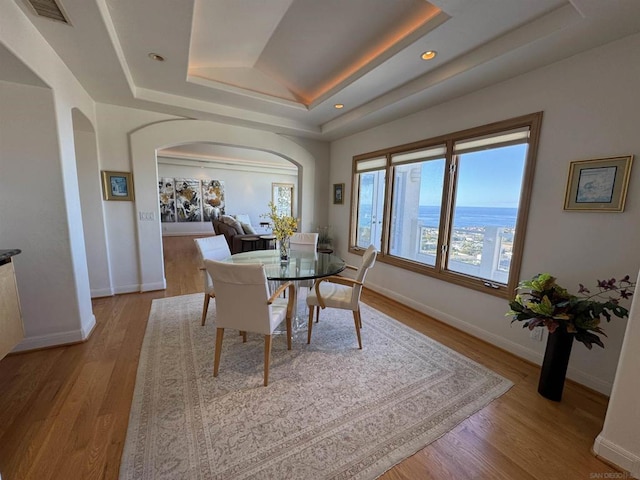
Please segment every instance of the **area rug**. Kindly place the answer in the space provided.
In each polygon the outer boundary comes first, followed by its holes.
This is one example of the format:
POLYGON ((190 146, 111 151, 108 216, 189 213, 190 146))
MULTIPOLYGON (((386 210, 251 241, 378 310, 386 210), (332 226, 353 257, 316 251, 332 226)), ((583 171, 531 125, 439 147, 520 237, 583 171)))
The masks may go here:
POLYGON ((312 344, 306 345, 306 330, 296 333, 292 350, 288 352, 283 334, 273 339, 269 386, 262 387, 264 336, 250 333, 246 344, 236 332, 225 330, 219 377, 212 376, 215 339, 215 300, 211 304, 206 326, 201 326, 202 293, 154 300, 141 353, 127 435, 120 470, 120 479, 374 479, 399 462, 423 448, 512 387, 512 382, 366 305, 362 304, 362 350, 358 349, 351 311, 323 309, 319 323, 314 325, 312 344))

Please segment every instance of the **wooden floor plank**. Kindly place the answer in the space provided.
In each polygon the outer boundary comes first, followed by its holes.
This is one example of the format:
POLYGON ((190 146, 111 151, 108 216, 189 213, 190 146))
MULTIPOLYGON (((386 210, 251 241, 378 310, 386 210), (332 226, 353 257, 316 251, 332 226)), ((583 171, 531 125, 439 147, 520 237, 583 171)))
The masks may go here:
MULTIPOLYGON (((90 339, 82 344, 13 355, 0 361, 0 472, 3 480, 82 479, 117 479, 126 433, 140 352, 152 299, 201 292, 203 285, 194 237, 164 237, 166 290, 113 296, 92 300, 97 325, 90 339)), ((607 397, 568 381, 562 402, 550 402, 536 393, 539 367, 398 303, 366 290, 363 295, 364 302, 510 379, 515 384, 511 390, 431 444, 386 472, 381 478, 387 480, 440 479, 544 479, 587 478, 615 470, 592 455, 590 449, 601 428, 607 405, 607 397)))

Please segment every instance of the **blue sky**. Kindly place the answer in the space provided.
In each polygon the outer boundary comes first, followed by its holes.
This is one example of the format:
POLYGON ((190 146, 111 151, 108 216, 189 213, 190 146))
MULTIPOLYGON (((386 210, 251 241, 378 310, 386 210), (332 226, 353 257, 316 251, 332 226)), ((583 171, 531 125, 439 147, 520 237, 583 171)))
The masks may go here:
MULTIPOLYGON (((457 206, 500 207, 516 208, 518 204, 523 174, 524 158, 526 153, 527 145, 523 144, 467 154, 462 156, 458 173, 457 206)), ((432 161, 423 167, 420 200, 420 205, 439 205, 441 201, 443 171, 444 161, 432 161)))

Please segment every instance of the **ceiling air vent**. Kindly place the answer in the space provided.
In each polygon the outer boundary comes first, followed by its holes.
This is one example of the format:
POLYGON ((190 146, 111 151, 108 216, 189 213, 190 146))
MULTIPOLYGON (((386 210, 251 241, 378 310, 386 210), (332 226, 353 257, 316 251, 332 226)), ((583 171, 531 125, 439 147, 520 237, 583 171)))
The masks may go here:
POLYGON ((54 0, 27 0, 27 2, 34 10, 37 15, 67 24, 71 24, 60 5, 54 0))

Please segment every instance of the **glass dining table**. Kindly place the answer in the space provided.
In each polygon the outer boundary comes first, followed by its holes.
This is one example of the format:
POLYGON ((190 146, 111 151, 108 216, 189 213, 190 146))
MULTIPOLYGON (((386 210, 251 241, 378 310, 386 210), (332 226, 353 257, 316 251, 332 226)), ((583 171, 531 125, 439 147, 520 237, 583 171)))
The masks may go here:
POLYGON ((275 288, 283 281, 293 281, 296 288, 296 300, 293 307, 293 331, 298 331, 306 327, 307 320, 300 314, 306 310, 306 296, 300 295, 301 285, 311 285, 313 280, 337 274, 343 271, 346 267, 345 261, 332 253, 323 253, 291 250, 288 260, 284 261, 280 259, 279 250, 256 250, 232 255, 222 261, 237 264, 254 264, 258 263, 264 265, 267 278, 275 288), (300 304, 304 299, 304 304, 300 304))

